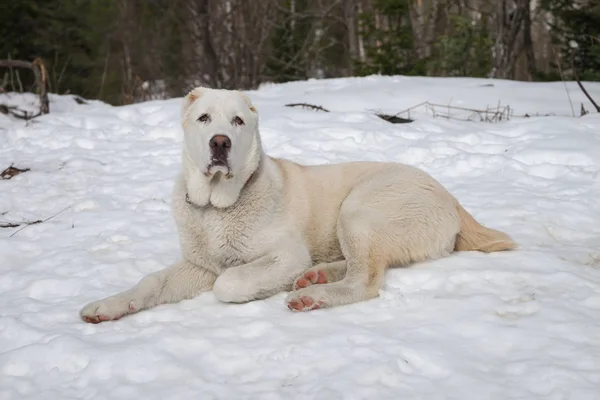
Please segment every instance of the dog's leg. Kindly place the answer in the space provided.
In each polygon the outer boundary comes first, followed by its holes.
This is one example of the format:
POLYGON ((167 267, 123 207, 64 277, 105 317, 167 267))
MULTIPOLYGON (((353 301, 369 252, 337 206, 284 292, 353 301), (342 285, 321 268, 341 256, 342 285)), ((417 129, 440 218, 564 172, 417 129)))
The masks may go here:
POLYGON ((301 276, 296 279, 293 286, 293 290, 298 290, 316 284, 321 284, 337 282, 344 278, 346 271, 346 261, 344 260, 328 263, 321 263, 314 266, 305 271, 301 276))
POLYGON ((311 286, 294 291, 287 296, 286 302, 290 310, 295 311, 304 311, 315 310, 319 308, 340 306, 370 299, 378 296, 388 264, 385 260, 374 258, 369 259, 368 254, 363 257, 356 257, 348 261, 348 268, 345 277, 339 281, 335 282, 311 286))
POLYGON ((337 282, 314 285, 294 291, 288 295, 286 302, 289 308, 294 311, 304 311, 353 303, 376 297, 383 282, 385 271, 388 265, 387 254, 391 248, 386 240, 394 230, 394 226, 385 218, 385 214, 376 209, 370 209, 363 204, 358 208, 341 207, 337 232, 342 252, 346 261, 346 275, 337 282))
POLYGON ((94 323, 118 319, 124 316, 165 303, 172 303, 191 298, 203 291, 207 291, 211 289, 216 278, 215 274, 203 268, 198 267, 186 261, 182 261, 172 266, 151 274, 141 279, 139 283, 130 289, 107 298, 89 303, 80 312, 80 316, 85 322, 94 323))
POLYGON ((269 254, 247 264, 227 269, 216 280, 213 289, 216 298, 224 302, 239 303, 263 299, 284 291, 290 291, 295 278, 312 265, 308 250, 303 246, 287 244, 276 247, 280 249, 286 253, 278 252, 269 254))
POLYGON ((304 311, 353 303, 377 297, 384 281, 385 271, 389 265, 405 266, 412 262, 441 257, 448 254, 454 245, 455 236, 458 231, 458 220, 450 202, 446 203, 425 197, 411 196, 402 205, 394 204, 395 198, 390 193, 385 181, 380 187, 370 187, 366 190, 360 190, 347 198, 341 208, 338 223, 337 235, 347 266, 346 276, 337 282, 313 285, 299 289, 289 294, 286 300, 288 307, 295 311, 304 311))

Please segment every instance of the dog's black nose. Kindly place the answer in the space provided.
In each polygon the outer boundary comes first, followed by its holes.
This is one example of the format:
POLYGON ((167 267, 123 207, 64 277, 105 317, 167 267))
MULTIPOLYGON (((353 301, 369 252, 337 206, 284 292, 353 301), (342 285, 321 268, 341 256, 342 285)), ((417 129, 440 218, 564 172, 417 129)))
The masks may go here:
POLYGON ((227 164, 228 158, 228 154, 231 147, 231 140, 225 135, 215 135, 210 139, 209 144, 211 150, 212 164, 227 164))
POLYGON ((222 135, 215 135, 210 139, 209 144, 213 152, 226 152, 231 146, 231 141, 228 136, 222 135))

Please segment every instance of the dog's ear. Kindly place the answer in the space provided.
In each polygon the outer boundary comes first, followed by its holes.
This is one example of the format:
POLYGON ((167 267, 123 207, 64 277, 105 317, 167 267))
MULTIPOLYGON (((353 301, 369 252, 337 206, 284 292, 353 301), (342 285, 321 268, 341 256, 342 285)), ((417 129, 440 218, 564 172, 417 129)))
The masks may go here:
POLYGON ((202 87, 197 87, 193 89, 185 96, 185 97, 183 101, 181 112, 181 118, 185 120, 186 113, 188 109, 196 100, 202 96, 204 92, 204 88, 202 87))
POLYGON ((249 97, 242 92, 238 92, 244 101, 252 112, 257 114, 257 110, 256 109, 253 105, 249 97))

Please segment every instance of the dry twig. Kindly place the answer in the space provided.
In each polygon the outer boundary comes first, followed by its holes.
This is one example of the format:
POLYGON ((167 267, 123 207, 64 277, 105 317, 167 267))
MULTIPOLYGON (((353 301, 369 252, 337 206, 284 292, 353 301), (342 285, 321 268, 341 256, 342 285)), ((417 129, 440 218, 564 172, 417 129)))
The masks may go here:
POLYGON ((18 229, 9 236, 9 238, 11 238, 21 231, 27 227, 31 225, 34 225, 46 222, 52 219, 70 208, 72 206, 68 206, 47 218, 43 219, 44 220, 27 221, 17 225, 22 227, 18 229))
POLYGON ((326 112, 331 112, 321 106, 305 103, 289 103, 291 104, 287 104, 284 106, 291 107, 296 107, 301 106, 299 107, 309 108, 314 110, 326 112))

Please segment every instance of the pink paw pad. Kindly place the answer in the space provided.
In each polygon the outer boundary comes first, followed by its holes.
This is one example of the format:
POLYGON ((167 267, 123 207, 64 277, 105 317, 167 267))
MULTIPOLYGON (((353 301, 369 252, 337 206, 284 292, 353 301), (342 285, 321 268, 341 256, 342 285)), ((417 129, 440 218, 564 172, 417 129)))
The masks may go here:
POLYGON ((314 301, 311 297, 305 296, 301 296, 301 297, 290 300, 288 304, 288 308, 293 311, 306 311, 315 310, 320 308, 324 305, 322 301, 314 301))
POLYGON ((104 315, 100 314, 101 315, 89 316, 83 316, 82 318, 85 322, 95 324, 97 324, 101 322, 109 321, 111 319, 110 318, 104 315))
POLYGON ((113 318, 111 318, 107 316, 102 314, 97 314, 99 315, 89 316, 82 316, 82 318, 85 322, 93 324, 97 324, 103 322, 114 320, 114 321, 118 320, 123 317, 123 315, 119 315, 113 318))
POLYGON ((294 290, 296 290, 310 286, 314 284, 323 284, 328 283, 325 273, 322 271, 308 271, 303 274, 296 282, 294 290))

